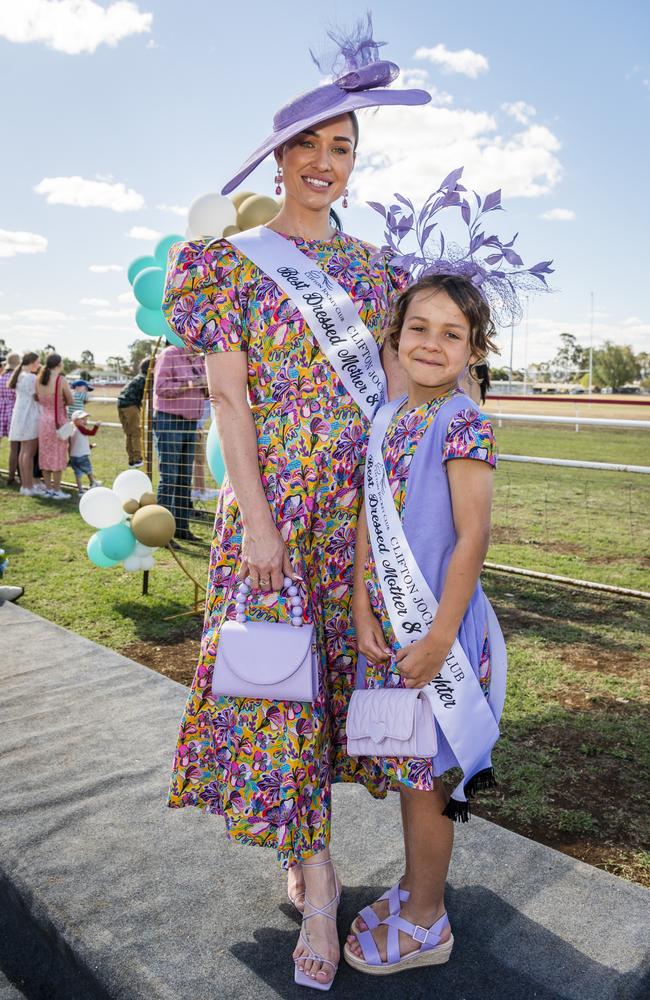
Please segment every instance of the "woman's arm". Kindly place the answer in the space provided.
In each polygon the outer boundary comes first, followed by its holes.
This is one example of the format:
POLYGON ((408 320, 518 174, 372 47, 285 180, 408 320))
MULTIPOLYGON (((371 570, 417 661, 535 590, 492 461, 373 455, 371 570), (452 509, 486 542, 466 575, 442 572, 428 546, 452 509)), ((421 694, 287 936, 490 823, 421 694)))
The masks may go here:
POLYGON ((354 566, 354 581, 352 601, 352 613, 356 634, 358 650, 373 663, 388 660, 391 651, 387 648, 381 625, 373 613, 364 578, 364 572, 368 554, 368 538, 365 506, 362 500, 357 526, 354 566))
POLYGON ((241 513, 243 531, 240 579, 250 575, 253 587, 258 587, 261 579, 271 581, 260 588, 266 591, 282 589, 284 576, 297 578, 265 495, 260 476, 256 429, 247 398, 248 365, 246 352, 242 351, 213 352, 206 356, 206 368, 210 399, 214 412, 225 464, 241 513))
POLYGON ((62 394, 65 405, 71 405, 74 401, 72 392, 68 382, 66 378, 62 376, 60 385, 61 385, 62 394))
POLYGON ((455 640, 470 599, 477 584, 489 544, 493 479, 493 470, 487 463, 476 459, 451 459, 446 465, 450 488, 456 537, 456 544, 448 566, 443 591, 434 621, 427 635, 397 652, 397 661, 407 687, 422 687, 436 676, 455 640))

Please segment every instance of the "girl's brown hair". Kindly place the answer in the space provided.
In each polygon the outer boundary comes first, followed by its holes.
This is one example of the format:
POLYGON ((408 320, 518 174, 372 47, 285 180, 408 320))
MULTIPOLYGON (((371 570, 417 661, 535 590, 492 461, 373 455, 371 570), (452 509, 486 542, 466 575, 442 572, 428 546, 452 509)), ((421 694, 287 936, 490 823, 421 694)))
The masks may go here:
POLYGON ((56 353, 51 353, 46 359, 45 363, 40 372, 38 378, 38 383, 44 386, 48 384, 53 369, 59 366, 62 362, 62 357, 56 353))
POLYGON ((385 337, 397 353, 401 332, 409 305, 416 293, 428 291, 432 293, 444 291, 459 308, 469 323, 469 341, 471 352, 475 357, 475 364, 484 360, 490 352, 499 353, 496 343, 496 329, 491 318, 489 306, 469 279, 458 275, 435 274, 423 277, 408 287, 398 298, 385 337))
POLYGON ((20 375, 23 368, 31 364, 39 359, 38 353, 28 352, 24 354, 20 363, 14 370, 7 386, 11 389, 15 389, 20 375))

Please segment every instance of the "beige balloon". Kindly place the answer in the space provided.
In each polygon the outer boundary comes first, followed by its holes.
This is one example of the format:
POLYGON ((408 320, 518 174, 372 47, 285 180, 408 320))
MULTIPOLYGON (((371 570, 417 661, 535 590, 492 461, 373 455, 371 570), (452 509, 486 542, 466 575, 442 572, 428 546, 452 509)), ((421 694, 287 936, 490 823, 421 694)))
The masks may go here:
POLYGON ((132 515, 139 509, 140 505, 137 500, 131 499, 124 502, 122 506, 125 513, 132 515))
POLYGON ((176 529, 176 525, 174 517, 168 509, 156 504, 148 504, 137 511, 133 516, 131 522, 131 528, 137 540, 148 547, 157 547, 167 545, 173 537, 176 529))
POLYGON ((242 230, 236 225, 226 226, 223 232, 223 237, 227 238, 232 235, 238 234, 242 230))
POLYGON ((238 210, 242 203, 252 196, 254 196, 256 192, 248 191, 240 191, 230 196, 233 204, 237 210, 238 210))
POLYGON ((253 195, 241 204, 238 210, 237 223, 240 227, 242 231, 267 223, 278 214, 278 205, 274 198, 262 195, 253 195))
POLYGON ((141 495, 139 503, 140 507, 157 503, 157 499, 155 494, 150 492, 146 492, 141 495))

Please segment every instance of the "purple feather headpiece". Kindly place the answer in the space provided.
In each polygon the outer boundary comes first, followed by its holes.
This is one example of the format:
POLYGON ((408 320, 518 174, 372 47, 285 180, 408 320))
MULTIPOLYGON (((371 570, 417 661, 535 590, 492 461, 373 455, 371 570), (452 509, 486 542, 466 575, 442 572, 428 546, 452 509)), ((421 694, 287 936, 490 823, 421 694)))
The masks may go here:
POLYGON ((393 263, 410 273, 414 282, 429 274, 447 274, 465 276, 475 285, 490 307, 493 320, 497 325, 506 326, 519 321, 522 313, 519 292, 549 291, 545 275, 553 273, 552 261, 542 261, 527 269, 514 247, 518 234, 505 243, 496 235, 485 235, 485 218, 489 213, 502 210, 500 189, 488 194, 484 200, 474 191, 475 207, 471 206, 467 190, 459 181, 463 173, 462 166, 450 173, 428 198, 418 214, 409 198, 395 193, 396 203, 387 207, 375 202, 368 202, 369 206, 381 214, 386 222, 382 253, 389 252, 393 263), (434 220, 437 213, 450 208, 459 210, 462 220, 469 233, 466 247, 446 240, 439 222, 434 220), (417 249, 407 250, 402 245, 409 236, 414 236, 417 249))

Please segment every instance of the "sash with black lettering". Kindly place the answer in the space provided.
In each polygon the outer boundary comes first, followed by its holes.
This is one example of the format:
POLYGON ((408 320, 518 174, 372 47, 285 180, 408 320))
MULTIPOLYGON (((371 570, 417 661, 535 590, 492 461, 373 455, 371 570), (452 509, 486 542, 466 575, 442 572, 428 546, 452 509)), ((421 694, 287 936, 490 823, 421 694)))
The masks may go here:
POLYGON ((243 253, 276 283, 298 308, 319 346, 351 396, 369 420, 378 408, 387 398, 386 382, 376 342, 360 317, 357 307, 344 289, 313 260, 301 252, 288 240, 266 227, 261 227, 228 237, 229 242, 243 253))
MULTIPOLYGON (((401 648, 426 635, 434 619, 438 604, 415 559, 405 534, 391 491, 383 458, 382 445, 390 420, 403 400, 398 400, 387 404, 378 411, 373 422, 366 461, 365 480, 365 507, 373 553, 383 596, 395 636, 401 648)), ((438 675, 423 689, 430 702, 435 719, 448 742, 463 772, 463 779, 453 791, 452 798, 461 803, 467 802, 464 787, 476 773, 489 766, 490 753, 499 735, 499 728, 492 710, 460 642, 456 639, 438 675)))

